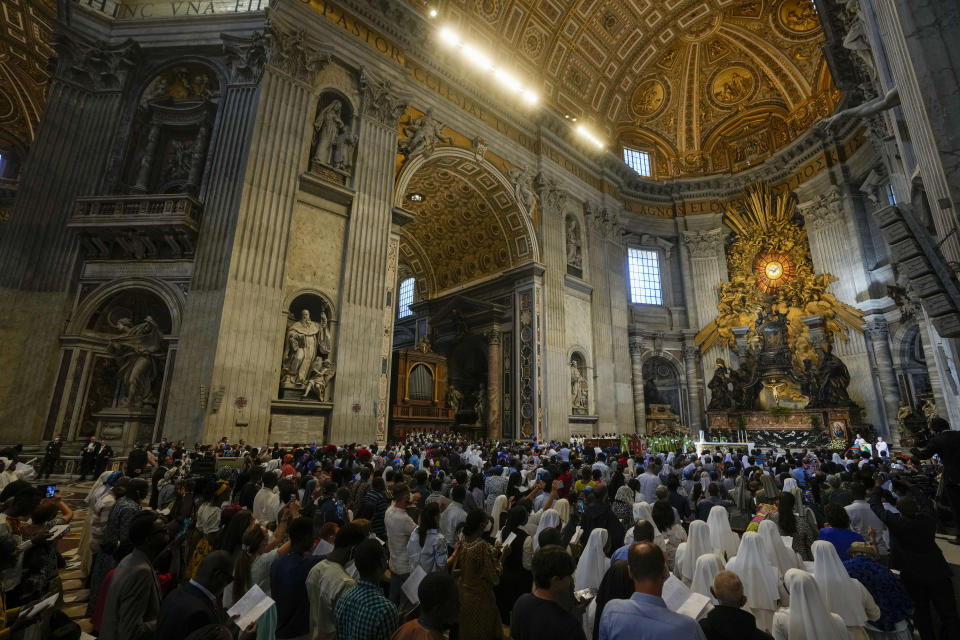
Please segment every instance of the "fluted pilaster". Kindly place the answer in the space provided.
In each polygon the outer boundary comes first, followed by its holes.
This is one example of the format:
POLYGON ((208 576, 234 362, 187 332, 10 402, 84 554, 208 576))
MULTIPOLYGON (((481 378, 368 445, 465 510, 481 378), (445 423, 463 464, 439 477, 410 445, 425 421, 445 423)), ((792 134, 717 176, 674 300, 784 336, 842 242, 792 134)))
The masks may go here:
POLYGON ((381 383, 382 376, 389 375, 389 357, 381 354, 381 341, 374 338, 384 333, 384 308, 387 304, 388 252, 391 232, 394 170, 398 136, 396 122, 406 104, 388 86, 371 79, 363 79, 364 91, 355 178, 356 193, 350 216, 345 256, 338 355, 339 361, 335 392, 332 428, 337 441, 386 442, 386 394, 381 383), (353 411, 353 405, 360 405, 360 411, 353 411))
POLYGON ((593 288, 591 310, 591 323, 593 343, 594 377, 592 388, 594 392, 594 406, 598 419, 597 428, 600 433, 616 432, 616 398, 613 368, 606 363, 613 363, 613 346, 610 281, 607 260, 606 235, 609 230, 608 215, 605 209, 594 210, 585 207, 586 233, 590 266, 589 272, 593 288))
POLYGON ((895 443, 899 443, 899 434, 897 430, 896 418, 901 398, 892 356, 890 344, 890 332, 887 323, 881 319, 877 319, 864 330, 871 343, 884 412, 884 424, 887 428, 890 440, 895 443))
POLYGON ((635 424, 635 433, 640 434, 646 434, 645 417, 646 413, 643 389, 644 382, 642 372, 643 368, 642 355, 644 350, 642 346, 639 342, 631 342, 629 349, 630 357, 632 378, 631 376, 635 424))
POLYGON ((550 438, 566 438, 570 435, 568 422, 571 408, 567 346, 564 317, 565 277, 566 270, 565 215, 566 193, 541 175, 537 177, 543 238, 544 285, 543 290, 545 309, 543 316, 545 334, 544 399, 545 435, 550 438))

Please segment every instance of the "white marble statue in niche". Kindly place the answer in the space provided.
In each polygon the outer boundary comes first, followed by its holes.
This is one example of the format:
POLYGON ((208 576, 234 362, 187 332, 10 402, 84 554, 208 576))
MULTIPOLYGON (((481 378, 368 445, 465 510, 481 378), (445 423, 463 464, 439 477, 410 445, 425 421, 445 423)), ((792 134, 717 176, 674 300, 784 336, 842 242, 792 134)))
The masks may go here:
POLYGON ((160 328, 150 315, 141 322, 136 324, 128 317, 121 318, 111 325, 122 334, 108 342, 108 352, 117 360, 125 391, 125 395, 120 405, 131 408, 139 408, 147 404, 155 404, 156 400, 153 396, 154 384, 160 372, 160 362, 164 349, 164 343, 160 328))
POLYGON ((312 320, 309 309, 302 309, 299 320, 294 322, 288 327, 286 335, 286 344, 283 362, 283 384, 303 385, 308 381, 315 358, 329 353, 329 337, 327 331, 327 317, 325 313, 321 313, 319 321, 312 320))
POLYGON ((580 363, 574 358, 570 363, 571 387, 571 405, 572 413, 577 414, 585 414, 588 409, 588 383, 583 374, 580 363))
POLYGON ((316 137, 316 142, 313 156, 313 160, 321 164, 331 165, 335 141, 339 137, 345 126, 341 118, 341 114, 343 107, 342 102, 338 99, 334 99, 325 107, 321 109, 314 122, 314 129, 316 137))
POLYGON ((581 245, 579 225, 576 219, 572 217, 566 217, 566 248, 567 264, 578 269, 582 269, 582 249, 581 245))

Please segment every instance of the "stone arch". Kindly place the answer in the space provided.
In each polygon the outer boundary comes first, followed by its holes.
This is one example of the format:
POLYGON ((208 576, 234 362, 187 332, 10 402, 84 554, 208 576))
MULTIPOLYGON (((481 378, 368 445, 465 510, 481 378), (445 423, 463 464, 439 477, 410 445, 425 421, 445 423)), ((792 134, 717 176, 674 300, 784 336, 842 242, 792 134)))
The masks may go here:
POLYGON ((646 353, 641 359, 642 375, 644 383, 644 399, 647 400, 648 385, 652 382, 663 401, 659 404, 670 404, 673 412, 678 415, 683 416, 685 399, 683 391, 686 381, 682 364, 674 355, 664 351, 646 353))
POLYGON ((170 319, 169 336, 179 336, 183 311, 183 294, 173 285, 165 281, 149 278, 130 278, 106 283, 89 293, 77 306, 76 310, 67 326, 65 334, 70 335, 79 335, 85 328, 89 326, 94 315, 103 305, 117 294, 125 291, 138 290, 143 290, 154 295, 166 305, 170 319))
POLYGON ((430 295, 483 279, 528 262, 540 260, 539 249, 531 220, 517 200, 512 186, 499 170, 487 161, 459 148, 445 147, 427 157, 417 156, 409 160, 400 171, 395 192, 395 203, 411 210, 418 215, 401 230, 401 253, 419 277, 429 284, 430 295), (424 196, 423 201, 410 201, 411 193, 424 196), (417 271, 414 264, 418 258, 422 267, 417 271))
POLYGON ((918 322, 910 322, 902 325, 893 336, 893 353, 894 367, 898 375, 900 386, 901 396, 909 400, 914 408, 919 408, 921 401, 921 396, 932 392, 932 382, 929 370, 930 363, 926 362, 926 353, 924 349, 924 335, 918 322))

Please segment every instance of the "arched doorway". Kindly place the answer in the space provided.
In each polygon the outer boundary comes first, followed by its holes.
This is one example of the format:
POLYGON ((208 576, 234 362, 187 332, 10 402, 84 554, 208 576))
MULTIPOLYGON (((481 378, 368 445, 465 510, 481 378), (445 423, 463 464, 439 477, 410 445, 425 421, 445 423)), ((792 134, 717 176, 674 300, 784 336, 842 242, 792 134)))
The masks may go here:
POLYGON ((117 451, 127 449, 137 442, 152 442, 159 438, 166 406, 167 380, 174 364, 180 321, 180 298, 166 284, 146 280, 105 285, 93 292, 80 304, 72 322, 61 339, 61 363, 43 437, 48 438, 59 432, 67 440, 85 440, 91 436, 106 439, 117 451))
MULTIPOLYGON (((539 261, 539 251, 531 220, 515 196, 513 186, 494 165, 460 148, 441 148, 428 157, 414 157, 403 166, 397 181, 396 204, 416 214, 400 231, 394 349, 398 351, 428 348, 446 359, 448 375, 442 386, 448 390, 436 410, 448 409, 457 428, 470 429, 473 434, 501 438, 534 432, 537 400, 520 389, 536 388, 536 371, 526 366, 524 377, 514 370, 523 342, 539 340, 539 331, 524 331, 522 339, 515 323, 518 292, 525 277, 531 292, 537 285, 534 275, 517 273, 518 268, 539 261), (529 416, 525 430, 520 416, 529 416)), ((402 413, 391 406, 391 415, 402 413)), ((537 350, 532 344, 525 351, 537 350)))

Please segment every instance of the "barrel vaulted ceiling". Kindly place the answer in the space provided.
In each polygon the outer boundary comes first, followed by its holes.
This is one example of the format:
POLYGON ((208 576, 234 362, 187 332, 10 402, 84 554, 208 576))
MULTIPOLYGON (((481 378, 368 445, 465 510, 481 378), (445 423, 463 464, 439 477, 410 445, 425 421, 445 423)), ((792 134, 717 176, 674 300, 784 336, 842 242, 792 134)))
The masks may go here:
POLYGON ((13 150, 23 155, 34 137, 44 105, 48 75, 48 61, 55 54, 51 46, 53 25, 56 17, 56 3, 51 0, 0 0, 0 152, 13 150))
POLYGON ((455 28, 463 39, 487 50, 498 65, 512 66, 517 74, 538 88, 546 107, 590 125, 612 147, 626 145, 653 152, 656 178, 738 171, 760 162, 832 111, 839 98, 822 54, 823 33, 812 0, 435 0, 408 0, 411 6, 427 14, 433 7, 439 14, 432 21, 455 28))

